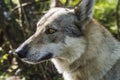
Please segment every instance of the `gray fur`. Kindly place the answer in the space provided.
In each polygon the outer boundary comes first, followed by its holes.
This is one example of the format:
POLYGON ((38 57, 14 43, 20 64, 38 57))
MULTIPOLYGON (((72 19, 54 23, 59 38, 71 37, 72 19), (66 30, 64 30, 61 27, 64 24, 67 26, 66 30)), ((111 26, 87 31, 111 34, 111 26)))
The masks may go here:
POLYGON ((113 65, 113 66, 107 73, 101 80, 120 80, 120 59, 116 62, 117 63, 113 65))
POLYGON ((20 58, 21 57, 23 61, 33 64, 39 63, 39 62, 47 60, 51 60, 53 62, 59 73, 63 74, 64 79, 67 80, 120 80, 120 43, 112 36, 110 32, 98 23, 92 18, 92 13, 94 2, 94 0, 82 0, 81 4, 77 7, 77 9, 57 8, 53 8, 48 11, 38 22, 37 24, 37 28, 36 32, 21 45, 16 51, 16 52, 20 58), (53 33, 49 33, 49 29, 52 29, 56 31, 53 33))

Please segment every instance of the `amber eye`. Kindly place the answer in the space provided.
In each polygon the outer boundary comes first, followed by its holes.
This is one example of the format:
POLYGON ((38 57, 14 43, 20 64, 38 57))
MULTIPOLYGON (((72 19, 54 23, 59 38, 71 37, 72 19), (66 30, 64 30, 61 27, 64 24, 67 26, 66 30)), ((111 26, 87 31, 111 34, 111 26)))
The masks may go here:
POLYGON ((48 29, 44 32, 47 34, 52 34, 56 32, 58 30, 51 28, 48 29))

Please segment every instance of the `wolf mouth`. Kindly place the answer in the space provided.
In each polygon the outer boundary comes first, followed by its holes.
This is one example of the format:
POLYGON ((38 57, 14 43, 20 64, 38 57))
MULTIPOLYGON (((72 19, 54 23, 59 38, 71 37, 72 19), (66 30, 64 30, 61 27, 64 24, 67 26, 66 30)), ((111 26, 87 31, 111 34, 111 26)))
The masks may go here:
POLYGON ((21 60, 24 62, 32 64, 37 64, 43 62, 52 58, 53 56, 53 54, 51 53, 50 53, 46 54, 46 55, 42 57, 37 60, 32 60, 28 58, 22 58, 21 60))

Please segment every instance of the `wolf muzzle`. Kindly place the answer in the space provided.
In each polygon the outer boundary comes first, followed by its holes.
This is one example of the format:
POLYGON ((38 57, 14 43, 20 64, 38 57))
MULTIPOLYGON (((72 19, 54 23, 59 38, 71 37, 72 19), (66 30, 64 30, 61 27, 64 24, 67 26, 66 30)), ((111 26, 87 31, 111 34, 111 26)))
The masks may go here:
POLYGON ((53 53, 50 53, 50 52, 46 54, 45 55, 40 57, 39 59, 34 61, 29 59, 28 54, 29 56, 30 46, 29 48, 28 44, 24 44, 24 43, 15 50, 15 54, 21 59, 22 59, 22 61, 36 62, 39 62, 51 59, 53 57, 53 53))

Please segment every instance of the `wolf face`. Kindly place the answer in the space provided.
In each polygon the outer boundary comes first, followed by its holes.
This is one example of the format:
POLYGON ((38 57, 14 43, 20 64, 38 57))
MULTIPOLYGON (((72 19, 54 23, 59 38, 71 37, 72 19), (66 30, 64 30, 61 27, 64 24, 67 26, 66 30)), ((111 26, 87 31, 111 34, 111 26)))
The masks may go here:
POLYGON ((54 58, 66 59, 67 61, 72 62, 78 57, 80 57, 82 53, 83 53, 85 49, 86 41, 84 31, 85 26, 92 18, 92 10, 94 2, 94 0, 83 0, 79 6, 75 9, 59 8, 53 8, 48 11, 38 22, 37 25, 37 29, 35 33, 23 43, 20 47, 16 49, 16 52, 21 59, 22 57, 22 60, 32 63, 37 63, 44 60, 48 60, 54 58), (78 53, 75 53, 79 51, 79 55, 78 53), (79 47, 81 48, 78 48, 79 47))
MULTIPOLYGON (((84 33, 81 26, 80 28, 78 25, 78 20, 76 15, 73 10, 71 10, 64 8, 52 8, 54 9, 50 9, 47 14, 44 15, 37 24, 37 28, 36 32, 19 47, 16 51, 16 52, 19 56, 21 58, 25 61, 27 61, 31 63, 37 63, 43 60, 45 60, 53 58, 69 58, 71 57, 69 56, 74 54, 70 54, 72 50, 71 51, 72 47, 77 47, 78 45, 75 46, 74 44, 78 41, 82 43, 80 44, 82 49, 81 50, 83 50, 85 43, 84 37, 84 33), (81 37, 79 40, 78 37, 81 37)), ((79 55, 77 54, 76 54, 77 56, 79 55)), ((80 51, 82 52, 84 51, 80 51)))

